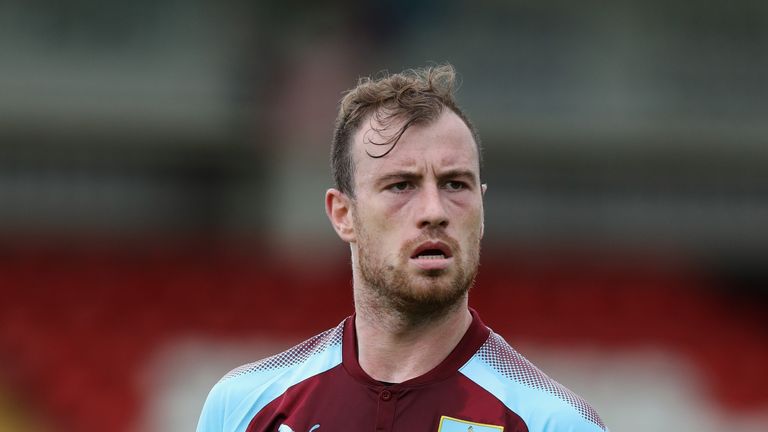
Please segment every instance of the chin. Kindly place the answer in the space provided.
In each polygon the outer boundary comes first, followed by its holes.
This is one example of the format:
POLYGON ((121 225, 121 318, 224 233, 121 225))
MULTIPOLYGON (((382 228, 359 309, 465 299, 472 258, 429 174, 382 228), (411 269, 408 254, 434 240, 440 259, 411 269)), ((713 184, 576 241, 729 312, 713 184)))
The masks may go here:
POLYGON ((406 293, 402 292, 397 297, 391 298, 394 308, 400 311, 403 315, 408 316, 413 320, 417 320, 429 319, 436 316, 441 315, 452 309, 461 302, 468 290, 457 289, 449 284, 441 284, 441 286, 427 286, 411 287, 411 291, 406 293))
POLYGON ((468 287, 462 286, 465 285, 459 282, 451 275, 445 273, 435 276, 422 276, 408 284, 407 292, 406 296, 410 296, 415 302, 422 301, 428 303, 450 303, 454 299, 459 298, 468 292, 468 287))
POLYGON ((446 278, 450 277, 450 271, 443 269, 433 269, 429 270, 423 270, 421 273, 422 276, 427 278, 430 280, 437 280, 441 278, 446 278))

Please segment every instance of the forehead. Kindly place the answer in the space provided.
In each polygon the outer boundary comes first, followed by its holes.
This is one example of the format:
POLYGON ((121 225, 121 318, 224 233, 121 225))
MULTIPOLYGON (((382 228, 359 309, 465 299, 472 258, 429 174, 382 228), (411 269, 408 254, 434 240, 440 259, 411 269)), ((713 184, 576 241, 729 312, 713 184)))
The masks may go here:
POLYGON ((413 124, 405 131, 388 154, 393 144, 380 145, 398 132, 403 125, 404 121, 395 121, 386 127, 377 123, 373 117, 366 118, 354 135, 351 151, 355 166, 356 183, 369 177, 399 169, 420 169, 425 167, 432 169, 445 169, 460 168, 474 172, 479 176, 479 158, 477 146, 470 130, 461 118, 450 109, 445 108, 437 119, 426 123, 413 124), (373 157, 386 154, 381 157, 373 157))

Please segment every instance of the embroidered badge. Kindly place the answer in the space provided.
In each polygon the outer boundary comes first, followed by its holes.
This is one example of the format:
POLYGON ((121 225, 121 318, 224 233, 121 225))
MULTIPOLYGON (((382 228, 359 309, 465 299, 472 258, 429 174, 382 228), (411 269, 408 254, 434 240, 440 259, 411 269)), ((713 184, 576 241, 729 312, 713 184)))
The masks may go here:
POLYGON ((495 425, 479 423, 459 419, 446 416, 441 416, 440 423, 439 422, 438 432, 499 432, 504 430, 504 427, 495 425))

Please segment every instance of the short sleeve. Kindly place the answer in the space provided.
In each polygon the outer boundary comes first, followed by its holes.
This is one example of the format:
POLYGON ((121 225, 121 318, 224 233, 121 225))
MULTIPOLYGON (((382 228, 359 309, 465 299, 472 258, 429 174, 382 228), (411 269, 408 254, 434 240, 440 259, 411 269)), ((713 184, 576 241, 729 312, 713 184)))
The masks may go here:
POLYGON ((222 384, 218 383, 210 391, 203 406, 196 431, 199 432, 223 432, 225 411, 226 411, 224 390, 222 384))

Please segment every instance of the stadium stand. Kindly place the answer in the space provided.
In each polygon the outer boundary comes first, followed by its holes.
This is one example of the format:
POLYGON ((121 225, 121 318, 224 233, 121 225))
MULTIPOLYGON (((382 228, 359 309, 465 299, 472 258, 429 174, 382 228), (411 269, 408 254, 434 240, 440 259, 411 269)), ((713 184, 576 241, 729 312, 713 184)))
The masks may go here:
MULTIPOLYGON (((6 247, 0 258, 0 365, 0 378, 14 394, 29 402, 62 431, 132 431, 151 385, 142 379, 142 367, 150 356, 168 342, 192 333, 233 340, 264 331, 303 337, 323 329, 351 313, 350 278, 343 258, 329 267, 295 270, 290 262, 244 251, 211 250, 201 247, 118 248, 114 247, 50 248, 6 247)), ((490 326, 510 339, 562 346, 589 344, 618 349, 646 345, 664 346, 686 355, 705 372, 711 396, 729 410, 747 410, 768 405, 768 371, 768 347, 764 344, 767 319, 755 308, 738 304, 687 265, 617 257, 597 263, 573 256, 538 259, 522 252, 486 251, 483 267, 470 300, 490 326)))

